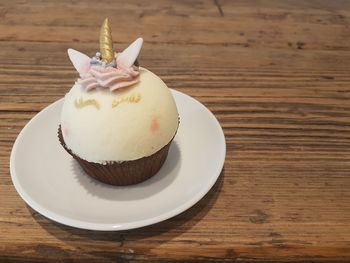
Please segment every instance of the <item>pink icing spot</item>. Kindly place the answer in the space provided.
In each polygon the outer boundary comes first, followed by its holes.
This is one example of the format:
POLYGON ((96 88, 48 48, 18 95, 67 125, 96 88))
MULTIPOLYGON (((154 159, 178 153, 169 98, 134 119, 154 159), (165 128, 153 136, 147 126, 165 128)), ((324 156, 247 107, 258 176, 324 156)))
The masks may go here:
POLYGON ((66 137, 67 136, 69 136, 70 132, 70 125, 67 125, 69 124, 65 121, 64 121, 61 126, 63 135, 66 137))
POLYGON ((159 121, 157 117, 154 117, 151 122, 150 129, 150 130, 152 133, 156 133, 158 132, 160 128, 159 121))
POLYGON ((69 128, 65 127, 64 126, 63 131, 64 136, 69 136, 70 131, 69 128))

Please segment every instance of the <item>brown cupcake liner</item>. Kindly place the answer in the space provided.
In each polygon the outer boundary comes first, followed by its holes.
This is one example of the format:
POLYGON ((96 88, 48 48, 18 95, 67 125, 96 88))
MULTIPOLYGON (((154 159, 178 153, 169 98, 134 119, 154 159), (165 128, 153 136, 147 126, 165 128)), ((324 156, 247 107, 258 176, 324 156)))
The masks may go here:
POLYGON ((71 151, 65 144, 61 129, 59 125, 58 132, 58 137, 61 144, 64 148, 79 164, 86 173, 97 180, 107 184, 122 186, 136 184, 145 181, 157 173, 163 165, 167 157, 170 146, 173 139, 165 146, 155 153, 149 156, 130 161, 117 162, 113 161, 103 164, 91 162, 82 159, 71 151))

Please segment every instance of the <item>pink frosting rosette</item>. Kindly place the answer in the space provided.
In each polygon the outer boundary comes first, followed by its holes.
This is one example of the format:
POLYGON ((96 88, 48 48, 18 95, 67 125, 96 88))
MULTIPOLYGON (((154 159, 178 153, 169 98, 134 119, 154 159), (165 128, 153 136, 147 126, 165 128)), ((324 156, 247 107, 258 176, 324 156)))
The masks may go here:
POLYGON ((118 89, 130 86, 136 84, 139 80, 139 68, 134 65, 130 67, 116 67, 118 68, 111 67, 107 67, 100 65, 92 65, 89 70, 85 73, 81 73, 78 82, 86 91, 89 91, 96 88, 109 88, 110 91, 114 91, 118 89))

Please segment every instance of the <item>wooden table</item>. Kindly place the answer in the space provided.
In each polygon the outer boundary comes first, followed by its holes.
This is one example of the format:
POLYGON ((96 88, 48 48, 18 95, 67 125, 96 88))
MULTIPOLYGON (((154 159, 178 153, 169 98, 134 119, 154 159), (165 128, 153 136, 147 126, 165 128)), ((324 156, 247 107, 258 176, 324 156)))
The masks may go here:
POLYGON ((189 262, 226 262, 285 261, 291 262, 314 261, 350 261, 350 2, 342 1, 150 1, 146 3, 142 1, 51 1, 4 0, 0 4, 0 154, 0 262, 24 261, 33 262, 166 262, 171 260, 189 262), (168 86, 194 97, 208 107, 216 116, 224 129, 227 145, 227 154, 224 168, 218 182, 204 198, 189 210, 167 221, 140 229, 118 232, 97 232, 75 229, 52 222, 29 208, 15 191, 9 174, 9 156, 15 138, 27 122, 40 110, 60 98, 69 90, 77 76, 66 55, 67 48, 71 47, 92 55, 98 48, 98 32, 104 17, 110 17, 117 49, 121 49, 138 36, 144 36, 145 42, 139 62, 162 77, 168 86))

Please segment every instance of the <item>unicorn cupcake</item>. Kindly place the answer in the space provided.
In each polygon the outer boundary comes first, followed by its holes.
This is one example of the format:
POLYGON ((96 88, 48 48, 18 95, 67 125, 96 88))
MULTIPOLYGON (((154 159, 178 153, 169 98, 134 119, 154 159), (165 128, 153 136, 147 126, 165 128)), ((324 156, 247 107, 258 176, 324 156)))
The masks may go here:
POLYGON ((160 78, 150 71, 139 66, 137 59, 143 43, 143 39, 139 38, 123 51, 119 53, 114 52, 112 38, 108 20, 106 18, 100 31, 100 50, 92 58, 82 53, 72 49, 68 49, 68 55, 79 76, 73 87, 65 96, 61 117, 61 123, 58 133, 60 142, 65 149, 80 165, 87 174, 94 178, 107 184, 120 185, 127 185, 139 183, 149 178, 158 172, 167 158, 168 150, 179 126, 179 117, 175 102, 168 87, 160 78))

